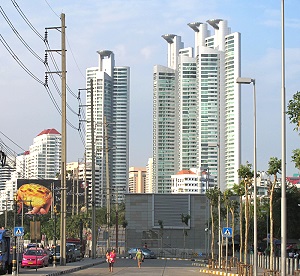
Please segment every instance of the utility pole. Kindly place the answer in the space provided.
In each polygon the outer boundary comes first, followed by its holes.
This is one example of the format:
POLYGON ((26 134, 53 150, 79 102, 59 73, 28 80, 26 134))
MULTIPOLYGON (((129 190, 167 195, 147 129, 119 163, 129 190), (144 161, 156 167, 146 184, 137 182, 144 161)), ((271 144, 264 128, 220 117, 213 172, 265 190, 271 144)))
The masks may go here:
POLYGON ((86 175, 87 171, 86 165, 87 167, 86 156, 86 149, 85 147, 84 160, 84 181, 85 185, 84 190, 85 195, 84 196, 84 201, 86 209, 86 214, 88 214, 88 190, 87 179, 86 175))
POLYGON ((119 204, 118 199, 118 187, 116 187, 117 191, 116 189, 116 207, 115 205, 116 211, 116 225, 115 223, 116 228, 115 232, 116 234, 116 238, 115 236, 116 242, 115 240, 116 244, 116 248, 118 254, 119 251, 118 250, 118 235, 119 237, 118 229, 119 225, 118 224, 118 202, 119 204))
POLYGON ((61 41, 62 47, 61 54, 62 70, 61 74, 62 80, 62 88, 61 86, 62 94, 62 132, 61 153, 61 217, 60 240, 61 244, 60 248, 61 260, 61 265, 64 266, 66 265, 66 59, 65 36, 65 15, 63 12, 61 15, 61 41))
MULTIPOLYGON (((60 29, 61 33, 61 50, 46 50, 47 53, 53 51, 57 52, 61 52, 61 71, 51 72, 46 72, 46 74, 53 73, 61 74, 61 96, 62 100, 61 105, 61 110, 62 114, 61 119, 62 128, 61 133, 61 199, 60 206, 61 204, 60 231, 60 256, 61 256, 60 260, 60 264, 65 267, 66 263, 66 54, 65 31, 65 14, 61 13, 61 27, 51 27, 45 29, 56 29, 56 30, 60 29)), ((47 30, 46 32, 45 40, 47 41, 47 30)))
POLYGON ((92 144, 91 142, 92 158, 92 207, 92 259, 96 259, 96 214, 95 195, 95 153, 94 126, 93 97, 93 79, 91 79, 90 82, 91 103, 91 138, 92 144))
POLYGON ((109 158, 108 151, 109 153, 108 140, 108 134, 107 127, 106 116, 104 116, 104 127, 105 145, 106 163, 106 183, 107 193, 106 197, 107 213, 107 233, 108 231, 107 240, 107 249, 111 248, 110 247, 110 217, 111 213, 110 208, 110 187, 109 168, 109 158))
POLYGON ((76 215, 80 214, 79 213, 79 161, 78 164, 76 171, 76 215))

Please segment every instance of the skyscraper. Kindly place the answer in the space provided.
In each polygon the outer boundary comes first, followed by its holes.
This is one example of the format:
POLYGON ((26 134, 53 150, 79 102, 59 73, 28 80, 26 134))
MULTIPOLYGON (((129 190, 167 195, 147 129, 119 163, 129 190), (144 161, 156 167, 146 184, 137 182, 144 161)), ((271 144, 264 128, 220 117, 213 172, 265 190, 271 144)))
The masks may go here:
POLYGON ((61 134, 55 129, 46 129, 41 132, 33 139, 33 143, 30 147, 28 151, 18 155, 16 158, 16 170, 18 178, 39 179, 57 179, 60 173, 61 167, 61 134))
POLYGON ((97 51, 99 55, 99 63, 97 67, 88 68, 86 71, 87 103, 87 112, 86 117, 87 121, 86 134, 86 158, 87 162, 91 162, 92 158, 91 121, 91 78, 93 81, 93 103, 95 159, 100 169, 99 182, 95 184, 96 200, 96 206, 104 206, 107 192, 106 179, 106 168, 108 164, 109 172, 110 193, 114 196, 113 200, 120 201, 126 191, 128 186, 129 150, 129 111, 130 71, 129 67, 124 66, 120 67, 115 66, 114 53, 108 50, 97 51), (115 198, 118 194, 118 200, 115 198))
POLYGON ((187 25, 195 31, 195 48, 189 47, 185 48, 180 36, 170 34, 162 36, 168 44, 168 66, 157 65, 154 67, 153 130, 153 181, 156 193, 171 193, 171 176, 182 170, 187 170, 191 168, 208 169, 216 181, 219 175, 221 190, 238 182, 238 176, 237 171, 240 164, 240 98, 238 86, 235 81, 240 74, 240 33, 231 33, 226 20, 209 20, 205 23, 195 22, 187 25), (209 24, 214 30, 213 36, 208 28, 209 24))

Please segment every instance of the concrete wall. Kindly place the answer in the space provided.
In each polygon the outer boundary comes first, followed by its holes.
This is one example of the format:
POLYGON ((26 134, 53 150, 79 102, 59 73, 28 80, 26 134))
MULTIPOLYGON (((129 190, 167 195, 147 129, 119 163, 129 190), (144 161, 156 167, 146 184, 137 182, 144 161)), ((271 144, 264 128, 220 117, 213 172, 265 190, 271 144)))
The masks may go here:
POLYGON ((179 255, 183 252, 207 253, 208 235, 209 231, 206 231, 208 218, 207 199, 205 195, 197 195, 149 194, 126 194, 125 198, 126 212, 126 219, 128 223, 126 230, 126 243, 128 248, 133 247, 142 247, 146 241, 148 246, 157 254, 172 255, 179 255), (185 215, 189 214, 191 218, 188 226, 181 222, 181 213, 185 215), (161 229, 157 220, 159 218, 163 221, 163 225, 168 224, 161 229), (184 236, 184 231, 188 234, 184 236))

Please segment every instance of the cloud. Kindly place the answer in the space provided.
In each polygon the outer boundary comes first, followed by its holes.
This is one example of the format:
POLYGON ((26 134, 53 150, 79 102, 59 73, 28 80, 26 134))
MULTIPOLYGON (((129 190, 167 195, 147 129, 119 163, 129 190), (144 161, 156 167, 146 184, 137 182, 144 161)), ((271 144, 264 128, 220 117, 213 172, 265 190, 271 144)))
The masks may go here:
POLYGON ((154 50, 153 47, 149 46, 145 47, 140 50, 141 55, 147 60, 149 60, 150 59, 152 55, 154 50))

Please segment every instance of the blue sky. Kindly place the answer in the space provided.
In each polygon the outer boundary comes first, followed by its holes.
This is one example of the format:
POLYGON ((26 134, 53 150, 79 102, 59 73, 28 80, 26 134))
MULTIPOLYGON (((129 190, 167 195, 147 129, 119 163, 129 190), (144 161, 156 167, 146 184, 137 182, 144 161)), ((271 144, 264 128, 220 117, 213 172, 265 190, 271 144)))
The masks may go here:
MULTIPOLYGON (((169 33, 181 35, 185 46, 194 46, 194 34, 186 23, 197 21, 204 22, 209 19, 217 18, 226 19, 232 31, 241 33, 242 47, 242 76, 256 78, 257 100, 257 170, 267 170, 269 158, 275 156, 281 159, 281 0, 213 0, 209 1, 203 0, 89 0, 85 1, 67 0, 15 0, 31 23, 43 35, 46 27, 60 26, 59 16, 62 12, 66 14, 67 36, 67 84, 76 95, 79 88, 85 88, 85 68, 97 66, 98 60, 97 50, 109 49, 115 52, 116 66, 131 66, 130 135, 130 166, 145 166, 152 153, 152 73, 154 64, 167 65, 167 44, 160 36, 169 33)), ((61 131, 61 121, 60 116, 43 87, 23 71, 0 42, 0 96, 2 120, 0 130, 23 149, 28 149, 36 135, 46 128, 54 128, 61 131)), ((285 0, 286 66, 286 102, 299 90, 300 74, 300 20, 299 16, 300 0, 285 0)), ((243 85, 242 90, 242 163, 253 162, 253 100, 252 87, 243 85)), ((0 33, 18 57, 38 79, 44 80, 44 66, 28 52, 16 37, 4 19, 0 15, 0 33)), ((41 40, 26 24, 14 7, 10 0, 2 1, 1 7, 22 37, 39 56, 44 57, 45 46, 41 40)), ((68 142, 67 151, 67 161, 78 161, 83 157, 84 147, 76 130, 68 126, 67 133, 68 142)), ((293 149, 298 148, 300 138, 287 121, 287 176, 297 172, 290 158, 293 149)), ((48 37, 52 49, 60 49, 60 32, 50 29, 48 37)), ((78 111, 78 101, 69 92, 66 99, 73 110, 78 111)), ((23 151, 0 133, 0 139, 17 152, 23 151)), ((78 126, 78 117, 68 110, 68 119, 74 126, 78 126)), ((57 91, 51 88, 59 107, 60 101, 57 91)), ((60 64, 60 57, 56 53, 58 66, 60 64)))

